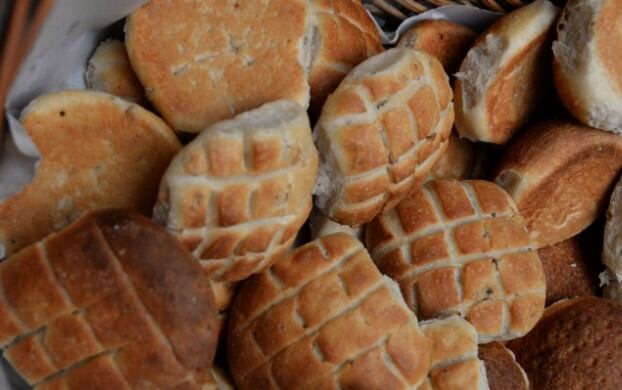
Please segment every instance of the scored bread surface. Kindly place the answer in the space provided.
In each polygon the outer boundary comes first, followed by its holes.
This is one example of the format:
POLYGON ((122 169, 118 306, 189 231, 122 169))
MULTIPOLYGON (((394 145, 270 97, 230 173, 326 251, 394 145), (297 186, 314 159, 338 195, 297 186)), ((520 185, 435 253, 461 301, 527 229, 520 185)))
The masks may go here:
POLYGON ((372 257, 380 270, 398 282, 407 303, 421 319, 433 318, 447 314, 459 313, 474 325, 478 333, 479 343, 485 343, 494 340, 506 340, 522 336, 538 321, 544 308, 545 282, 541 263, 536 251, 532 249, 524 223, 510 197, 494 183, 476 180, 470 181, 438 180, 426 183, 423 188, 402 201, 393 209, 383 213, 366 226, 366 243, 372 257))
POLYGON ((233 304, 229 321, 227 354, 231 371, 238 388, 362 388, 405 389, 416 388, 425 380, 430 361, 430 343, 420 330, 415 316, 403 302, 394 283, 379 273, 361 243, 349 235, 338 233, 323 237, 297 249, 278 261, 270 268, 244 282, 233 304))
POLYGON ((172 161, 162 180, 159 197, 154 213, 155 219, 161 222, 189 248, 214 280, 220 282, 241 280, 269 265, 277 255, 288 249, 311 210, 311 194, 317 171, 317 152, 314 146, 306 112, 297 104, 290 101, 276 101, 206 129, 181 151, 172 161))
POLYGON ((423 390, 443 390, 458 389, 489 390, 486 372, 483 362, 478 358, 477 332, 471 324, 462 318, 454 315, 443 319, 425 321, 419 324, 423 334, 431 340, 432 347, 430 368, 426 382, 418 389, 423 390))
POLYGON ((0 264, 0 286, 3 293, 0 299, 0 344, 5 358, 30 385, 38 385, 36 389, 120 389, 173 388, 200 389, 204 382, 199 372, 210 369, 218 340, 218 325, 209 280, 190 254, 166 231, 144 217, 121 211, 99 211, 86 216, 60 232, 28 247, 0 264))
POLYGON ((452 95, 447 76, 439 62, 425 53, 408 49, 393 48, 373 57, 358 65, 342 82, 335 92, 328 98, 314 132, 320 155, 320 166, 315 194, 318 208, 332 219, 343 224, 355 225, 369 221, 382 210, 391 208, 414 189, 422 183, 445 150, 453 121, 452 95))
POLYGON ((260 106, 264 103, 280 99, 291 99, 306 108, 309 100, 309 88, 306 81, 307 51, 304 41, 309 23, 309 8, 307 0, 274 0, 270 1, 250 0, 205 0, 198 2, 191 0, 151 0, 132 13, 128 19, 125 39, 130 60, 135 71, 145 88, 147 97, 175 130, 196 133, 215 123, 260 106))

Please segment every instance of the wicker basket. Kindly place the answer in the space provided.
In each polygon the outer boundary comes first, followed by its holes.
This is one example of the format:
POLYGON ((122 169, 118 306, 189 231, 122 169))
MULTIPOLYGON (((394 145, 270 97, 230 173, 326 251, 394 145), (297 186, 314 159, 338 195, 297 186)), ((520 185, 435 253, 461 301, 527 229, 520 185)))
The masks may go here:
POLYGON ((363 0, 364 5, 372 14, 386 18, 388 17, 399 20, 403 20, 412 14, 417 14, 440 6, 451 5, 462 5, 480 8, 504 13, 525 5, 533 0, 363 0))

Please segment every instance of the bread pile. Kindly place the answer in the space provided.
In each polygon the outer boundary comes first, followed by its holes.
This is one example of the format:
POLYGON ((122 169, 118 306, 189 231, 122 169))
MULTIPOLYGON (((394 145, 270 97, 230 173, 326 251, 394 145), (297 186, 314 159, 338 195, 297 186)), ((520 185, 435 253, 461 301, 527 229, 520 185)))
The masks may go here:
POLYGON ((505 16, 482 32, 448 21, 424 21, 403 34, 396 48, 383 47, 376 27, 359 0, 150 0, 127 17, 124 42, 105 40, 87 61, 87 91, 60 91, 37 97, 21 113, 20 121, 42 156, 34 181, 0 204, 0 293, 0 344, 4 358, 24 381, 38 389, 475 389, 621 388, 622 292, 622 181, 622 113, 620 6, 613 0, 569 0, 563 10, 545 0, 538 0, 505 16))

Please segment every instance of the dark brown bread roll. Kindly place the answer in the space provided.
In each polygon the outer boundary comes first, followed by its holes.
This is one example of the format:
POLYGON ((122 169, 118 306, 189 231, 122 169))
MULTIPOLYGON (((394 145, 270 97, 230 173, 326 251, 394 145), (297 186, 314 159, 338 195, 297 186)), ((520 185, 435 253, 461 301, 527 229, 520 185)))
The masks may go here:
POLYGON ((478 353, 479 358, 483 361, 486 369, 486 373, 490 390, 529 390, 529 382, 525 372, 520 365, 516 362, 514 354, 502 344, 498 342, 493 342, 488 344, 480 345, 478 353))

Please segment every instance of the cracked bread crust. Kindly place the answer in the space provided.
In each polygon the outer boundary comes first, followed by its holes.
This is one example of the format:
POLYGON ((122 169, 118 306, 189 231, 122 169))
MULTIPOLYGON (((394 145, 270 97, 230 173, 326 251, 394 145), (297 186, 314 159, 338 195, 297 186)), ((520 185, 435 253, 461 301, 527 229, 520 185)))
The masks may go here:
POLYGON ((322 237, 297 249, 281 259, 270 268, 244 282, 235 298, 230 314, 228 340, 228 360, 235 382, 240 389, 259 388, 364 388, 373 383, 378 388, 404 389, 418 387, 425 378, 429 368, 430 346, 428 339, 421 333, 416 318, 395 292, 391 281, 379 273, 361 243, 353 237, 342 233, 322 237))
POLYGON ((0 264, 0 286, 3 293, 0 299, 0 341, 6 358, 30 385, 41 384, 40 388, 114 388, 169 388, 177 385, 196 390, 203 384, 198 372, 211 366, 218 338, 218 322, 209 280, 193 258, 174 237, 146 218, 135 214, 115 210, 93 212, 58 233, 28 247, 0 264))
POLYGON ((383 213, 366 226, 366 243, 372 257, 381 271, 398 282, 407 303, 420 319, 426 319, 458 313, 471 322, 477 330, 480 344, 495 340, 506 340, 522 336, 534 326, 543 313, 545 296, 545 279, 538 254, 531 246, 525 225, 509 195, 493 183, 479 180, 462 181, 438 180, 426 183, 424 187, 402 201, 393 209, 383 213))

